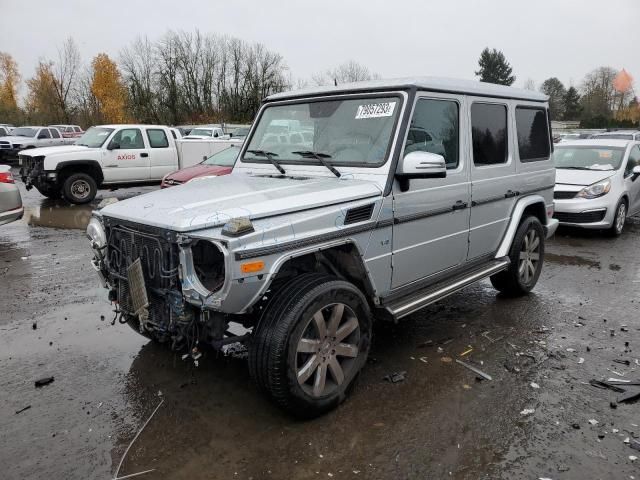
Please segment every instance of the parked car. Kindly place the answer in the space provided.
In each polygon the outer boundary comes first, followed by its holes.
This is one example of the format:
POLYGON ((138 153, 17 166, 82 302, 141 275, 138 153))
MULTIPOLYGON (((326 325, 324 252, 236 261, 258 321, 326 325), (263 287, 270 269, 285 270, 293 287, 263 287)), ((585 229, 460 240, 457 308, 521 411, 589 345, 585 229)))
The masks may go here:
POLYGON ((555 217, 561 224, 584 228, 607 230, 613 235, 620 235, 623 230, 626 218, 640 212, 640 181, 636 181, 640 175, 640 143, 626 140, 596 138, 591 140, 564 142, 556 146, 554 161, 557 170, 554 194, 555 204, 555 217))
POLYGON ((250 127, 241 127, 236 129, 229 135, 233 138, 242 139, 246 138, 250 131, 250 127))
POLYGON ((227 148, 210 156, 200 163, 192 166, 181 169, 166 175, 162 180, 161 184, 161 188, 165 188, 185 183, 197 177, 226 175, 231 173, 239 152, 239 146, 232 145, 227 148))
POLYGON ((111 204, 95 214, 86 230, 96 257, 92 260, 111 301, 118 302, 122 322, 128 323, 135 331, 197 358, 204 343, 218 349, 233 342, 247 342, 249 371, 256 382, 279 406, 297 416, 313 417, 340 405, 368 358, 374 318, 397 321, 487 276, 495 288, 507 295, 526 295, 535 285, 542 269, 546 238, 553 234, 559 222, 552 218, 555 171, 552 160, 547 97, 537 92, 479 82, 426 78, 368 82, 276 94, 266 98, 230 175, 202 179, 111 204), (272 126, 293 125, 297 122, 313 133, 309 147, 272 141, 272 126), (409 128, 439 133, 444 154, 432 153, 430 145, 408 152, 406 139, 409 128), (232 333, 237 323, 250 330, 246 333, 232 333))
POLYGON ((49 147, 53 146, 64 145, 65 141, 62 137, 61 133, 55 128, 35 126, 15 127, 8 136, 0 137, 0 159, 5 158, 15 158, 21 150, 29 149, 39 147, 49 147))
POLYGON ((597 134, 591 136, 590 138, 595 139, 600 139, 602 140, 607 139, 630 140, 636 141, 640 141, 640 131, 620 130, 622 131, 614 131, 597 134))
POLYGON ((10 132, 9 127, 7 127, 0 125, 0 137, 4 137, 10 135, 10 132))
POLYGON ((34 187, 43 195, 52 198, 63 197, 73 204, 89 203, 95 196, 99 187, 107 186, 111 188, 141 184, 158 184, 165 175, 181 167, 180 159, 174 138, 170 129, 165 126, 143 125, 105 125, 90 128, 75 144, 64 147, 31 149, 20 153, 19 162, 21 166, 20 175, 27 189, 34 187))
POLYGON ((20 192, 16 184, 13 176, 10 167, 6 165, 0 165, 0 226, 13 221, 18 220, 23 217, 24 211, 20 192))
POLYGON ((189 134, 188 134, 182 138, 187 139, 202 139, 221 138, 226 137, 222 128, 220 127, 197 127, 190 130, 189 134))
POLYGON ((60 125, 52 125, 49 127, 57 128, 61 133, 64 138, 71 141, 67 143, 73 143, 76 139, 81 137, 84 133, 81 127, 77 125, 66 125, 62 124, 60 125))

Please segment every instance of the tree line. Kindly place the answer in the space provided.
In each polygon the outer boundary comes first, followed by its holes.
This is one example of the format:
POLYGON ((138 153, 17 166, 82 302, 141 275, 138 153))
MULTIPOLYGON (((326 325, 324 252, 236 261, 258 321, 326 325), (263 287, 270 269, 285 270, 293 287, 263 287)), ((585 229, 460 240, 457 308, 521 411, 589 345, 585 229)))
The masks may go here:
MULTIPOLYGON (((549 106, 551 119, 558 120, 580 121, 580 126, 584 128, 627 127, 639 126, 640 120, 640 106, 633 88, 633 78, 624 69, 619 71, 611 67, 601 66, 586 74, 578 89, 572 85, 567 88, 557 77, 551 77, 543 81, 539 89, 549 97, 549 106)), ((480 81, 511 86, 516 80, 511 66, 501 51, 485 48, 479 58, 479 70, 475 72, 480 81)), ((535 90, 535 82, 529 78, 524 85, 526 89, 535 90)))
MULTIPOLYGON (((18 98, 23 80, 17 64, 8 52, 0 52, 0 122, 18 124, 45 124, 68 123, 86 126, 108 123, 137 122, 175 125, 194 123, 248 122, 252 120, 264 97, 284 90, 301 88, 310 85, 329 85, 380 78, 378 74, 353 60, 314 74, 309 80, 293 78, 282 56, 259 43, 250 43, 234 37, 196 32, 169 31, 154 41, 142 35, 123 49, 115 59, 101 52, 87 63, 83 62, 75 41, 69 37, 59 49, 56 59, 40 59, 32 77, 25 80, 26 94, 23 102, 18 98)), ((571 85, 567 89, 557 77, 547 78, 538 88, 549 97, 551 116, 557 120, 577 120, 585 127, 632 126, 640 122, 640 109, 633 90, 633 79, 627 72, 600 66, 586 75, 578 87, 571 85)), ((501 51, 486 48, 481 53, 475 74, 481 81, 511 86, 516 80, 513 69, 501 51)), ((525 88, 536 90, 535 82, 529 78, 524 84, 525 88)))

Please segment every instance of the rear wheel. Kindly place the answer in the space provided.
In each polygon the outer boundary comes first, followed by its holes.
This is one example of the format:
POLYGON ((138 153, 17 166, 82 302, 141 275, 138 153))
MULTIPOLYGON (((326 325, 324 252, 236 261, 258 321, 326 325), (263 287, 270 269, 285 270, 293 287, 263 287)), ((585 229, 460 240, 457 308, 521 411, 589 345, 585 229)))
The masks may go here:
POLYGON ((83 204, 88 203, 94 199, 97 193, 97 184, 95 180, 91 175, 84 173, 75 173, 66 178, 63 185, 63 192, 65 199, 71 203, 78 204, 83 204))
POLYGON ((616 214, 613 223, 608 233, 612 236, 618 236, 622 234, 626 220, 627 214, 627 205, 624 199, 621 199, 616 208, 616 214))
POLYGON ((508 269, 490 277, 492 285, 501 292, 510 296, 518 296, 526 294, 532 290, 537 282, 541 271, 544 257, 544 230, 540 221, 536 217, 530 216, 523 220, 517 230, 509 253, 510 265, 508 269))
POLYGON ((283 288, 272 299, 257 327, 249 351, 249 364, 251 375, 262 390, 266 392, 281 408, 298 417, 313 418, 338 406, 345 398, 366 361, 371 340, 371 312, 363 295, 353 284, 329 276, 317 274, 304 274, 283 288))

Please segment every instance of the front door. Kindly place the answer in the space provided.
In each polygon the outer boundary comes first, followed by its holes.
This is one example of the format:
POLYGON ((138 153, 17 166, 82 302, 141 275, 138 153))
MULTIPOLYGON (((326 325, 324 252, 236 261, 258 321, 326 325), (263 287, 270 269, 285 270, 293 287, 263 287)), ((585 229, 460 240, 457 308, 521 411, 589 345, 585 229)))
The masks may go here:
POLYGON ((470 98, 471 135, 470 150, 472 160, 471 171, 472 189, 471 198, 471 211, 468 260, 472 261, 495 253, 507 227, 511 211, 517 199, 515 160, 510 147, 513 143, 513 132, 507 125, 511 125, 507 103, 495 102, 490 103, 480 98, 470 98))
POLYGON ((625 171, 625 181, 627 190, 629 193, 629 215, 637 214, 640 210, 640 178, 635 177, 633 173, 633 168, 640 165, 640 147, 636 145, 631 149, 625 171))
POLYGON ((138 128, 124 128, 116 132, 109 143, 109 148, 105 153, 103 164, 104 181, 107 183, 122 183, 148 180, 149 174, 149 151, 146 146, 141 130, 138 128))
POLYGON ((464 142, 461 134, 466 124, 460 114, 464 107, 464 96, 426 94, 419 94, 416 100, 402 155, 419 150, 439 154, 445 158, 447 169, 446 178, 411 179, 407 190, 403 191, 399 182, 395 181, 393 190, 395 223, 393 228, 392 289, 404 286, 410 283, 428 279, 435 274, 459 266, 465 262, 468 248, 470 191, 468 163, 463 148, 464 142))

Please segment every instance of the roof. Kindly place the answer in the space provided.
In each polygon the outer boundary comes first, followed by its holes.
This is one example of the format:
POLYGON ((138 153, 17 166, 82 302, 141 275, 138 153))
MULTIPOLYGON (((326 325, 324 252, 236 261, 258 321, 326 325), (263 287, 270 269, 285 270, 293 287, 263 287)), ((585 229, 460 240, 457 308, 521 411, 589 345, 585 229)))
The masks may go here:
POLYGON ((637 143, 631 140, 603 139, 595 139, 590 139, 575 140, 565 141, 560 142, 562 143, 555 144, 555 148, 559 148, 569 146, 573 147, 576 146, 609 147, 625 148, 630 143, 637 143))
POLYGON ((95 127, 100 128, 138 128, 142 127, 149 128, 169 128, 165 126, 167 125, 158 125, 138 124, 107 124, 103 125, 95 125, 95 127))
POLYGON ((414 88, 420 90, 454 93, 503 98, 509 98, 541 102, 547 101, 548 97, 539 92, 470 80, 455 79, 438 77, 412 77, 383 80, 376 80, 343 84, 336 86, 315 87, 279 93, 269 96, 266 100, 279 100, 325 94, 363 92, 387 90, 400 90, 414 88))
POLYGON ((604 135, 618 135, 616 136, 625 135, 634 135, 640 133, 640 131, 636 130, 617 130, 615 131, 603 132, 595 134, 595 135, 599 136, 604 135))

